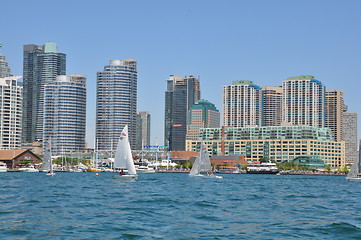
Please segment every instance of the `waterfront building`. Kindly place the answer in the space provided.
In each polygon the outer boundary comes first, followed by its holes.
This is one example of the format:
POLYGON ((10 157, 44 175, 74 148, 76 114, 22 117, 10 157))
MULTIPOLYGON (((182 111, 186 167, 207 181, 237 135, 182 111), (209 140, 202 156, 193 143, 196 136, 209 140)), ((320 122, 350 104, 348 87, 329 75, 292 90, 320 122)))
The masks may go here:
POLYGON ((314 78, 314 76, 306 75, 302 75, 304 76, 291 77, 283 81, 283 122, 289 123, 293 125, 306 125, 321 128, 325 127, 326 114, 325 91, 325 86, 319 81, 314 78))
POLYGON ((23 121, 22 125, 23 129, 23 142, 33 142, 37 140, 42 141, 43 135, 43 122, 44 86, 55 81, 57 75, 66 75, 66 55, 63 53, 59 53, 57 47, 56 43, 48 42, 41 46, 31 44, 24 46, 23 69, 23 86, 24 90, 23 111, 23 121))
POLYGON ((343 140, 343 136, 342 132, 343 128, 343 114, 346 110, 346 107, 344 102, 344 98, 343 91, 341 90, 327 90, 326 93, 326 120, 325 127, 327 127, 331 129, 333 133, 335 141, 339 141, 343 140))
POLYGON ((44 128, 43 149, 46 144, 50 144, 52 155, 60 155, 78 152, 84 152, 85 146, 86 118, 86 77, 82 75, 62 75, 56 77, 56 81, 45 85, 44 96, 44 128))
POLYGON ((151 120, 151 116, 149 112, 147 111, 141 111, 137 113, 137 126, 136 145, 136 149, 138 150, 142 150, 144 146, 149 146, 150 144, 150 132, 151 120))
POLYGON ((11 72, 7 62, 4 55, 0 54, 0 78, 8 77, 11 76, 11 72))
POLYGON ((96 134, 95 134, 98 150, 110 150, 113 144, 118 142, 121 132, 125 125, 128 125, 129 133, 129 139, 133 150, 135 148, 136 132, 137 104, 137 61, 130 59, 123 60, 111 60, 109 64, 104 67, 104 70, 97 73, 97 89, 96 112, 96 134))
POLYGON ((345 166, 345 141, 338 142, 334 141, 331 130, 327 128, 317 128, 310 126, 270 126, 266 127, 240 127, 204 128, 200 129, 199 140, 187 140, 187 151, 197 151, 201 142, 204 141, 208 147, 208 152, 213 155, 244 155, 247 161, 258 161, 262 158, 277 161, 275 162, 291 161, 297 157, 303 155, 319 156, 323 160, 325 164, 334 167, 341 167, 345 166))
POLYGON ((186 140, 197 140, 199 133, 198 133, 200 128, 220 128, 220 114, 214 104, 206 100, 201 99, 201 100, 196 101, 194 105, 190 108, 188 118, 186 140))
POLYGON ((188 75, 184 77, 178 76, 170 76, 167 80, 167 90, 165 93, 165 114, 164 143, 167 147, 169 144, 169 150, 176 151, 185 151, 185 142, 186 138, 187 126, 188 113, 191 107, 194 103, 200 99, 200 84, 199 79, 191 75, 188 75))
POLYGON ((233 81, 231 85, 227 85, 223 86, 223 126, 239 127, 254 126, 263 126, 263 93, 260 87, 253 84, 253 81, 233 81))
POLYGON ((283 91, 282 87, 262 87, 263 95, 263 110, 264 126, 280 126, 282 122, 282 103, 283 91))
POLYGON ((358 157, 358 151, 357 153, 358 147, 357 126, 357 113, 355 112, 344 112, 343 115, 343 141, 345 141, 346 157, 346 164, 352 164, 358 157))
POLYGON ((22 108, 22 92, 23 88, 19 85, 18 80, 21 77, 13 76, 7 76, 9 77, 0 78, 0 149, 7 150, 20 148, 21 144, 21 136, 22 128, 21 130, 22 108))

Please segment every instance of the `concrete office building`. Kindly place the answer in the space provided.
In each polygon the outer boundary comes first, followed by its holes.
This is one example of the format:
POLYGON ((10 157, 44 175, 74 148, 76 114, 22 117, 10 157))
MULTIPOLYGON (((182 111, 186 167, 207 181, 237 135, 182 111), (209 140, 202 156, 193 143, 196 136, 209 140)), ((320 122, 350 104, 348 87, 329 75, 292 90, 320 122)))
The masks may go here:
POLYGON ((346 107, 344 102, 344 98, 343 91, 341 90, 327 90, 326 93, 326 120, 325 127, 329 128, 332 130, 335 141, 342 141, 343 139, 343 114, 346 110, 346 107))
POLYGON ((43 139, 44 144, 50 144, 52 155, 58 155, 84 152, 85 146, 86 120, 86 76, 81 75, 56 76, 56 81, 45 85, 44 94, 44 130, 43 139))
POLYGON ((7 62, 4 55, 0 54, 0 78, 8 77, 11 76, 11 72, 7 62))
POLYGON ((299 156, 305 155, 314 156, 318 156, 323 160, 325 164, 335 168, 345 166, 345 142, 334 142, 331 130, 327 128, 317 128, 309 126, 273 126, 269 127, 247 127, 235 128, 231 127, 200 129, 199 140, 187 140, 187 151, 196 151, 199 147, 201 141, 204 141, 208 148, 208 152, 213 155, 244 155, 246 161, 258 161, 262 158, 270 159, 277 162, 290 161, 299 156))
POLYGON ((233 81, 231 85, 227 85, 223 86, 223 126, 239 127, 254 126, 263 126, 263 93, 260 87, 256 85, 254 85, 252 81, 233 81))
POLYGON ((343 129, 342 127, 343 135, 343 141, 345 141, 346 160, 346 164, 352 164, 358 157, 358 146, 357 125, 357 113, 353 112, 344 112, 343 115, 343 129))
POLYGON ((129 139, 133 150, 135 147, 136 135, 137 101, 137 61, 130 59, 123 60, 111 60, 109 64, 104 67, 104 70, 97 73, 97 89, 96 112, 96 144, 99 150, 110 150, 118 142, 121 132, 125 125, 128 125, 129 139))
POLYGON ((282 122, 282 103, 283 91, 282 87, 273 87, 267 86, 269 87, 262 87, 263 95, 263 108, 264 126, 280 126, 282 122))
POLYGON ((22 131, 21 127, 22 111, 22 92, 23 88, 18 83, 18 79, 21 77, 13 76, 7 76, 9 77, 0 78, 0 150, 7 150, 16 149, 21 147, 21 135, 22 131))
POLYGON ((136 145, 136 149, 138 150, 142 150, 144 146, 149 146, 150 144, 150 138, 151 120, 151 116, 149 112, 147 111, 141 111, 137 113, 137 126, 136 145))
POLYGON ((325 98, 326 100, 325 86, 319 81, 314 78, 314 76, 306 75, 302 75, 304 76, 291 77, 283 81, 283 122, 289 123, 293 125, 306 125, 321 128, 325 127, 326 115, 326 105, 325 98))
POLYGON ((201 100, 196 101, 194 105, 190 108, 189 113, 187 127, 187 133, 186 140, 197 140, 199 135, 199 128, 220 128, 220 113, 217 109, 214 104, 206 100, 201 99, 201 100))
POLYGON ((55 81, 57 75, 66 75, 66 55, 63 53, 59 53, 57 47, 56 43, 49 42, 42 46, 34 45, 33 44, 24 46, 23 70, 23 86, 24 90, 23 111, 23 142, 33 142, 37 140, 42 141, 43 135, 43 122, 44 86, 55 81))

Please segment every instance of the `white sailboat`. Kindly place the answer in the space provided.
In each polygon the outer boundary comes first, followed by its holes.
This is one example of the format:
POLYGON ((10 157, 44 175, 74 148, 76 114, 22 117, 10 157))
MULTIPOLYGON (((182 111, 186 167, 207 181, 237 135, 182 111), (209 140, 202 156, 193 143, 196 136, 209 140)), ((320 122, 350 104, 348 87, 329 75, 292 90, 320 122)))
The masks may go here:
POLYGON ((346 177, 346 180, 358 182, 361 182, 361 168, 360 163, 361 145, 361 140, 360 142, 359 153, 358 157, 354 162, 351 167, 350 171, 346 177))
POLYGON ((131 152, 128 133, 128 126, 126 125, 123 130, 120 136, 115 155, 114 162, 114 168, 116 169, 120 169, 120 171, 119 175, 115 175, 114 178, 118 180, 133 180, 137 178, 138 177, 134 164, 131 152), (124 169, 128 169, 127 173, 126 175, 124 169))
POLYGON ((206 145, 202 141, 200 151, 189 174, 191 176, 209 177, 212 178, 224 178, 221 176, 217 176, 212 173, 210 159, 208 154, 206 145), (201 174, 204 173, 206 174, 201 174))
POLYGON ((47 174, 45 175, 50 176, 54 176, 55 174, 55 172, 53 170, 53 166, 51 154, 51 149, 50 145, 46 145, 48 146, 44 149, 44 153, 43 166, 43 170, 48 170, 47 174))

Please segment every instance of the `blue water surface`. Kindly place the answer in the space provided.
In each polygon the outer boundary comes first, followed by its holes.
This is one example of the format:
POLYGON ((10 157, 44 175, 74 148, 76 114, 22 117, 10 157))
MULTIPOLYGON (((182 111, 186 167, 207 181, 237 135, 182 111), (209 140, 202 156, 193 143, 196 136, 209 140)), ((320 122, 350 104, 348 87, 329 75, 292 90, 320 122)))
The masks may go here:
POLYGON ((133 182, 121 182, 112 180, 114 173, 102 173, 98 176, 93 173, 58 173, 53 178, 42 173, 0 173, 0 239, 361 239, 361 183, 347 182, 343 176, 307 176, 226 174, 223 179, 215 179, 191 177, 183 173, 147 173, 139 175, 139 179, 133 182))

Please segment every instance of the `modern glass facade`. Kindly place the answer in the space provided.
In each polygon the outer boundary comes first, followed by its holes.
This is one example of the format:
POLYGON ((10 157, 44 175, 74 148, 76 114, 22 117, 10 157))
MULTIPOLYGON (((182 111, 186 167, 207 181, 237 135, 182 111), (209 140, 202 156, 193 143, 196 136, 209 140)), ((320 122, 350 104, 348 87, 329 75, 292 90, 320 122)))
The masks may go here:
POLYGON ((129 139, 133 150, 135 148, 137 115, 137 64, 135 60, 129 59, 124 60, 114 60, 110 61, 110 64, 105 66, 103 71, 97 73, 97 85, 96 118, 96 137, 97 145, 99 150, 110 150, 114 144, 118 142, 121 132, 125 125, 128 125, 129 133, 129 139))
POLYGON ((278 162, 286 161, 290 161, 301 155, 313 155, 318 156, 328 165, 335 167, 341 167, 345 165, 345 142, 334 142, 331 130, 327 128, 317 128, 309 126, 275 126, 271 127, 254 127, 232 128, 233 127, 200 129, 199 141, 187 140, 187 151, 195 151, 202 140, 208 145, 208 150, 210 154, 217 155, 221 154, 222 152, 226 155, 244 155, 247 161, 256 161, 262 158, 272 159, 278 162))
POLYGON ((200 99, 200 86, 199 79, 191 75, 189 75, 184 78, 177 76, 170 76, 170 78, 166 80, 167 82, 167 90, 165 93, 165 116, 164 143, 167 147, 169 143, 169 149, 175 151, 185 151, 185 142, 187 130, 187 124, 188 112, 191 107, 194 103, 200 99))
POLYGON ((44 94, 44 144, 50 143, 52 155, 60 155, 64 154, 84 152, 85 146, 86 118, 86 78, 82 75, 71 75, 67 76, 58 76, 54 82, 45 85, 44 94))
POLYGON ((33 142, 37 140, 42 140, 43 136, 43 122, 44 114, 43 116, 44 94, 44 87, 45 85, 55 81, 57 75, 66 75, 66 55, 62 53, 57 53, 57 48, 55 43, 48 42, 44 46, 30 45, 24 45, 23 72, 23 86, 24 90, 23 113, 23 142, 33 142))
POLYGON ((214 104, 206 100, 200 99, 202 100, 196 101, 196 103, 190 108, 189 112, 189 116, 187 126, 187 140, 197 140, 199 135, 199 129, 202 128, 216 128, 220 127, 220 114, 214 104))
POLYGON ((18 83, 18 79, 21 77, 11 76, 10 77, 0 78, 0 150, 6 150, 17 149, 21 147, 21 136, 22 128, 21 130, 22 107, 22 92, 23 88, 18 83))
POLYGON ((254 126, 263 126, 263 92, 259 86, 254 85, 252 81, 233 81, 231 85, 227 85, 223 86, 223 126, 239 127, 254 126))

